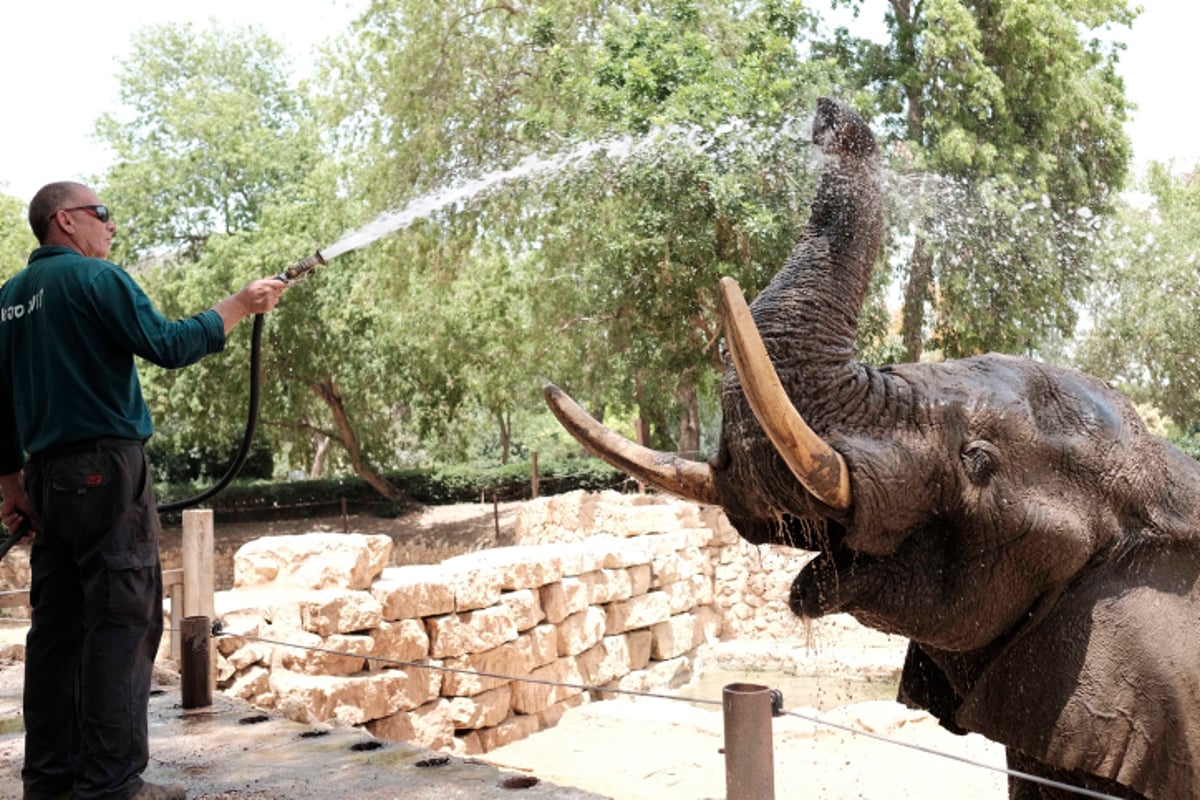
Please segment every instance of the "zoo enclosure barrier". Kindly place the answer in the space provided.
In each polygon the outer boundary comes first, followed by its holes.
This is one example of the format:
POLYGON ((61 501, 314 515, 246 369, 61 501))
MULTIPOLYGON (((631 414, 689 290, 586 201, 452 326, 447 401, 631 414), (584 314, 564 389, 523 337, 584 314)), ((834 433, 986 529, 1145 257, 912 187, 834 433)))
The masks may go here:
POLYGON ((246 633, 225 631, 219 620, 211 624, 213 640, 223 637, 345 657, 361 657, 376 664, 442 672, 581 690, 592 693, 622 695, 706 705, 720 705, 723 713, 726 800, 775 800, 771 718, 788 716, 894 746, 945 759, 1055 789, 1073 795, 1101 800, 1121 800, 1114 796, 1024 772, 994 765, 832 721, 816 715, 784 710, 782 692, 758 684, 736 683, 724 686, 722 700, 682 697, 670 694, 614 688, 445 666, 441 664, 400 660, 368 655, 364 656, 334 649, 275 640, 246 633))

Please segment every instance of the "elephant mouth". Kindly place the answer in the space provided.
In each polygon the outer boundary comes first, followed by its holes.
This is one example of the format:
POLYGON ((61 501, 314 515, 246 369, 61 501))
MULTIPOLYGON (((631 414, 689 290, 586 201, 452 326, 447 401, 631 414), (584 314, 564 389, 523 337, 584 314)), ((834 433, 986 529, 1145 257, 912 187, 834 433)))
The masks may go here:
POLYGON ((830 536, 826 544, 809 563, 804 566, 793 582, 789 596, 789 604, 792 611, 800 617, 813 618, 844 611, 853 605, 864 583, 864 573, 877 559, 844 546, 842 536, 830 536))

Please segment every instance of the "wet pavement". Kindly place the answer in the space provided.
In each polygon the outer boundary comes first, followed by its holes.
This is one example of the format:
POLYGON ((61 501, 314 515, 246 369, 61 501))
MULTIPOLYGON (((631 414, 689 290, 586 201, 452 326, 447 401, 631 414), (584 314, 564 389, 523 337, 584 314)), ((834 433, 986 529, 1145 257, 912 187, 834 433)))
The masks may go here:
MULTIPOLYGON (((322 800, 339 797, 373 800, 453 800, 543 798, 562 800, 595 800, 602 796, 552 784, 521 771, 507 771, 474 759, 455 757, 402 743, 377 739, 358 729, 305 725, 255 708, 244 702, 216 693, 210 708, 183 710, 178 683, 159 686, 150 702, 151 760, 144 777, 156 783, 183 783, 191 800, 322 800)), ((0 798, 21 798, 20 768, 23 756, 23 728, 21 722, 21 694, 24 662, 7 659, 0 661, 0 798)))

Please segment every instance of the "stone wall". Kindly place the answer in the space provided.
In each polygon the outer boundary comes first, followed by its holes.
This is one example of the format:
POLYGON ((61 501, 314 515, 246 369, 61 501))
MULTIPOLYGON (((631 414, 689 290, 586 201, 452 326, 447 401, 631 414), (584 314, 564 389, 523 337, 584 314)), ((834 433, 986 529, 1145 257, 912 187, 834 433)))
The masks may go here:
POLYGON ((586 686, 650 692, 680 685, 690 679, 698 645, 727 638, 795 637, 803 632, 787 607, 787 590, 805 558, 792 551, 743 543, 719 511, 656 496, 576 493, 531 501, 522 510, 515 545, 452 557, 437 565, 389 567, 391 540, 384 535, 320 534, 263 539, 244 545, 235 558, 235 589, 217 594, 217 612, 229 634, 218 638, 218 686, 225 691, 304 722, 331 722, 362 726, 376 735, 465 754, 484 752, 553 725, 567 708, 609 695, 586 686), (246 637, 305 645, 307 650, 250 640, 246 637))

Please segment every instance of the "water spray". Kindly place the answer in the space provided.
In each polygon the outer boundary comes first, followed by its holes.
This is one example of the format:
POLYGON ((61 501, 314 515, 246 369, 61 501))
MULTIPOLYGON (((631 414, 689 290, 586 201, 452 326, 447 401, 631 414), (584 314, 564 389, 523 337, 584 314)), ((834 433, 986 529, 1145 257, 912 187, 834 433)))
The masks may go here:
MULTIPOLYGON (((381 214, 374 220, 283 270, 275 278, 290 286, 302 282, 318 268, 339 255, 362 248, 385 236, 444 209, 462 206, 504 184, 568 170, 584 169, 596 158, 622 162, 641 156, 655 157, 655 148, 662 146, 683 146, 695 152, 706 152, 714 159, 722 158, 735 148, 748 145, 755 146, 756 127, 736 119, 713 130, 684 126, 674 126, 655 130, 640 138, 624 136, 582 143, 567 151, 551 155, 529 155, 511 167, 486 173, 470 180, 445 187, 417 197, 401 208, 381 214)), ((251 372, 249 414, 241 446, 230 467, 214 486, 197 496, 160 505, 159 512, 173 512, 196 505, 214 496, 232 481, 248 456, 256 424, 260 391, 259 370, 263 314, 255 316, 251 350, 251 372)), ((809 128, 808 117, 792 117, 770 135, 806 144, 798 130, 809 128)), ((0 559, 4 552, 4 543, 0 541, 0 559)))

